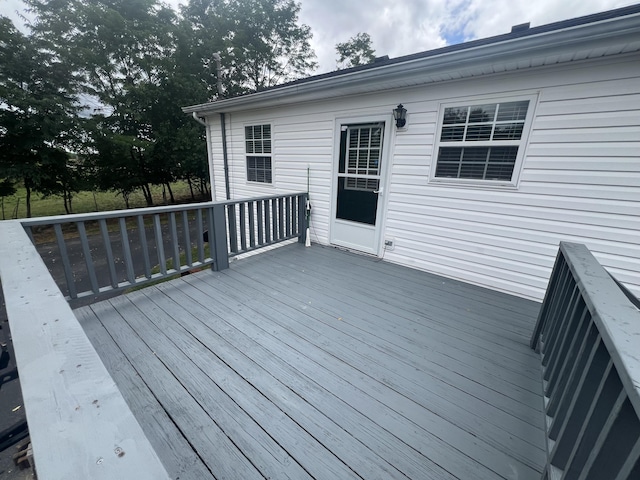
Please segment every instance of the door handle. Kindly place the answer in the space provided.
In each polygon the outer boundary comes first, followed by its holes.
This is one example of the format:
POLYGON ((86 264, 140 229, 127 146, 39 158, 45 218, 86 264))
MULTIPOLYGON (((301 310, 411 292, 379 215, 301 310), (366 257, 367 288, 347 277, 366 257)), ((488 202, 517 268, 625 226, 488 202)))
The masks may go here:
POLYGON ((381 188, 378 189, 373 191, 374 194, 381 194, 383 193, 383 189, 381 188))

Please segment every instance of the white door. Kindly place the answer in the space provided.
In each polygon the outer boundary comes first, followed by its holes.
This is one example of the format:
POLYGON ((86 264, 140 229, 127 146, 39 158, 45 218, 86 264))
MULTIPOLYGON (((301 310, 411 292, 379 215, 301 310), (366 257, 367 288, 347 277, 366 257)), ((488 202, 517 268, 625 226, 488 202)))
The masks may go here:
POLYGON ((340 135, 340 143, 334 170, 333 202, 330 241, 334 244, 377 255, 379 249, 383 207, 385 161, 386 151, 385 127, 388 121, 362 123, 341 123, 339 131, 340 135))

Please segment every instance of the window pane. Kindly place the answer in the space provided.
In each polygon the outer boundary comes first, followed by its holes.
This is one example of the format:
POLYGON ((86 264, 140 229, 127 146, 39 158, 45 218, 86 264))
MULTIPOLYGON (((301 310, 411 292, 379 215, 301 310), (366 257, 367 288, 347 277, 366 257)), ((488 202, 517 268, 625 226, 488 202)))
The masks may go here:
POLYGON ((496 104, 490 104, 486 105, 475 105, 470 107, 469 122, 470 123, 490 122, 494 121, 495 112, 496 108, 496 104))
POLYGON ((457 178, 459 169, 460 161, 463 149, 461 148, 444 148, 440 147, 439 152, 436 169, 436 177, 442 177, 457 178))
POLYGON ((247 180, 252 181, 266 183, 271 183, 271 157, 249 156, 247 158, 247 180))
POLYGON ((371 148, 380 148, 381 144, 382 133, 382 129, 380 128, 374 128, 373 130, 372 128, 371 141, 371 148))
POLYGON ((270 139, 271 137, 271 126, 268 124, 264 125, 262 125, 262 134, 264 139, 270 139))
POLYGON ((359 146, 361 148, 367 148, 369 147, 369 143, 370 131, 369 129, 360 129, 360 133, 359 146))
POLYGON ((448 126, 442 128, 442 132, 440 140, 443 141, 463 141, 465 126, 448 126))
POLYGON ((490 140, 492 128, 492 124, 483 124, 479 125, 468 125, 465 140, 470 141, 483 141, 490 140))
POLYGON ((353 149, 358 147, 358 140, 359 130, 355 129, 351 129, 350 131, 349 129, 349 149, 353 149))
POLYGON ((264 140, 263 143, 263 152, 266 153, 271 153, 271 140, 264 140))
POLYGON ((246 153, 254 153, 253 144, 253 142, 248 140, 246 142, 246 153))
POLYGON ((512 176, 518 149, 517 147, 493 147, 491 150, 489 161, 485 178, 489 180, 510 180, 512 176))
POLYGON ((494 133, 493 140, 520 140, 522 136, 523 129, 524 123, 514 123, 512 124, 500 124, 496 125, 494 133))
POLYGON ((510 121, 519 120, 524 121, 528 110, 529 101, 519 101, 515 102, 500 103, 498 111, 497 121, 510 121))
POLYGON ((348 165, 349 173, 355 173, 355 172, 351 170, 357 168, 357 150, 352 150, 348 152, 348 165))
POLYGON ((443 124, 451 124, 466 123, 467 117, 468 107, 450 107, 445 109, 443 124))
POLYGON ((484 177, 485 162, 480 163, 464 163, 461 165, 460 174, 459 178, 483 179, 484 177))
POLYGON ((248 140, 253 139, 253 131, 252 127, 248 126, 246 127, 245 128, 245 138, 248 140))

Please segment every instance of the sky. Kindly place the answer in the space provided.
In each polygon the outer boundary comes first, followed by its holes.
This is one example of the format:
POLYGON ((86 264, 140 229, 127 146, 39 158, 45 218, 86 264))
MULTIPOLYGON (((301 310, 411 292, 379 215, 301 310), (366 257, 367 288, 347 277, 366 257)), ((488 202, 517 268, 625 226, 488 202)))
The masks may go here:
MULTIPOLYGON (((387 55, 391 58, 441 47, 479 38, 508 33, 513 25, 530 22, 532 27, 638 3, 633 0, 301 0, 300 22, 310 26, 313 34, 312 45, 316 53, 319 67, 314 73, 323 73, 337 69, 335 45, 348 40, 360 32, 366 32, 371 36, 377 56, 387 55)), ((0 14, 18 20, 17 11, 24 10, 21 0, 0 0, 0 14)), ((175 7, 185 0, 164 0, 175 7)))

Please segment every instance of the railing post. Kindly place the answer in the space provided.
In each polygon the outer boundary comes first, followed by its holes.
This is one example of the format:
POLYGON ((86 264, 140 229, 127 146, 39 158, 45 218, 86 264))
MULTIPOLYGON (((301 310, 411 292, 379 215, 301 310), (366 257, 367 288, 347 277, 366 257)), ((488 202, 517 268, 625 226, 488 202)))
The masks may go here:
POLYGON ((297 209, 298 217, 298 243, 305 244, 305 238, 307 226, 306 209, 307 194, 303 194, 298 196, 298 211, 297 209))
POLYGON ((215 272, 229 268, 229 259, 227 243, 226 213, 224 204, 215 204, 212 206, 213 228, 209 239, 211 255, 215 259, 212 268, 215 272))

